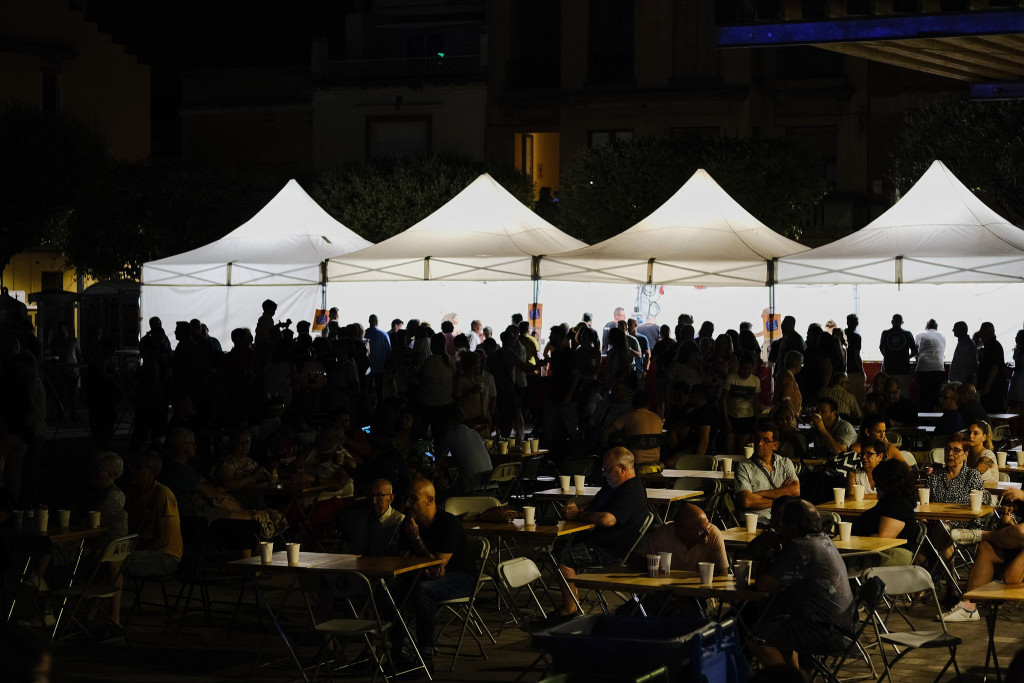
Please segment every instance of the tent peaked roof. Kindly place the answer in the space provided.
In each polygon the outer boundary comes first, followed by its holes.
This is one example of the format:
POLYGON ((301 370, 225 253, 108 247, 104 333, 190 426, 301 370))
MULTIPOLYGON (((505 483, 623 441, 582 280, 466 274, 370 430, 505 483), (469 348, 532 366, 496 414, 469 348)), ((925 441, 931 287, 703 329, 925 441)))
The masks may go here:
POLYGON ((956 178, 941 161, 936 160, 907 193, 892 207, 862 229, 836 241, 804 253, 782 259, 779 265, 779 283, 818 283, 944 283, 1019 282, 1024 276, 1024 232, 990 209, 956 178))
POLYGON ((698 169, 676 193, 657 209, 634 226, 611 238, 577 251, 548 257, 541 262, 542 279, 589 281, 703 285, 763 286, 768 279, 768 264, 772 259, 802 251, 805 247, 774 232, 745 210, 703 169, 698 169))
POLYGON ((534 257, 577 249, 586 244, 560 231, 518 200, 487 174, 483 174, 436 211, 403 232, 366 249, 331 260, 328 269, 330 281, 430 280, 510 280, 531 279, 534 257))

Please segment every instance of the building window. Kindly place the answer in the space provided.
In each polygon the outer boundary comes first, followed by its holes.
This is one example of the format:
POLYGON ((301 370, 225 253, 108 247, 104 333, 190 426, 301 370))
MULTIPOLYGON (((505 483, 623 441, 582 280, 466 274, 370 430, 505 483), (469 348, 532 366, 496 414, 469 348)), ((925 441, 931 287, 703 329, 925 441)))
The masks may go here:
POLYGON ((618 143, 631 142, 633 139, 633 132, 630 128, 620 130, 593 130, 588 132, 588 144, 591 149, 599 148, 618 143))
POLYGON ((594 84, 631 82, 633 78, 634 58, 634 2, 630 0, 590 0, 589 5, 588 61, 589 72, 588 77, 589 82, 594 84))
POLYGON ((429 117, 395 117, 393 118, 371 118, 367 119, 366 156, 368 160, 389 157, 397 157, 428 153, 431 149, 431 121, 429 117))

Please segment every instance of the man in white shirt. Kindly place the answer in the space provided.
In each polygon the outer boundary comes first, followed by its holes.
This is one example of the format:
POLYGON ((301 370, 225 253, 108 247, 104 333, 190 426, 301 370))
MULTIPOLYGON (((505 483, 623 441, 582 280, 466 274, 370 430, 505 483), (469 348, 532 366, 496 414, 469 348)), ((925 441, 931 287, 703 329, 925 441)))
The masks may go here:
POLYGON ((481 320, 473 320, 471 323, 471 328, 468 334, 469 346, 470 351, 475 351, 477 347, 483 340, 483 333, 482 335, 483 328, 481 320))
POLYGON ((918 355, 916 371, 916 379, 918 386, 918 399, 920 412, 933 412, 936 408, 940 388, 945 380, 944 358, 946 342, 945 338, 938 330, 937 322, 931 318, 927 323, 925 331, 917 335, 915 341, 918 348, 918 355))

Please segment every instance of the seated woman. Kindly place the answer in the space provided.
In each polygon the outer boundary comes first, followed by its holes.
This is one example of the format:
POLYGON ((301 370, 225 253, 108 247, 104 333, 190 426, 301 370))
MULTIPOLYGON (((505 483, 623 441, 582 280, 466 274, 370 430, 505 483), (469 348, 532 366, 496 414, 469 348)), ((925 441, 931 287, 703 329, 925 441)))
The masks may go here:
POLYGON ((966 462, 967 466, 978 470, 983 474, 982 479, 986 484, 999 482, 998 471, 992 438, 992 429, 988 422, 981 420, 976 420, 969 423, 962 437, 966 439, 968 452, 966 462), (988 460, 984 467, 980 463, 984 457, 988 460))
POLYGON ((883 415, 877 414, 866 414, 861 422, 858 435, 858 442, 851 447, 851 451, 860 453, 864 443, 868 441, 873 442, 879 440, 884 441, 885 447, 885 459, 902 459, 899 448, 889 442, 886 438, 887 422, 883 415))
POLYGON ((847 495, 853 497, 853 485, 860 485, 864 486, 865 497, 876 495, 876 486, 874 476, 874 470, 885 458, 887 447, 886 442, 877 439, 871 440, 869 440, 860 444, 861 466, 848 473, 847 495))
MULTIPOLYGON (((916 525, 914 509, 917 500, 916 477, 906 463, 900 460, 887 460, 874 467, 872 472, 877 491, 878 503, 853 521, 852 534, 860 536, 871 536, 883 538, 901 538, 909 542, 916 536, 916 525)), ((909 565, 912 559, 911 552, 908 548, 899 547, 883 552, 884 560, 882 565, 909 565)))
POLYGON ((227 492, 232 493, 242 509, 254 512, 254 521, 258 522, 260 527, 259 536, 265 539, 272 539, 285 527, 283 515, 279 511, 267 508, 262 498, 261 492, 255 488, 267 482, 270 476, 266 469, 258 465, 249 455, 252 439, 248 428, 239 428, 231 434, 228 447, 228 454, 217 463, 213 469, 213 479, 227 492))
MULTIPOLYGON (((318 493, 315 500, 304 501, 306 505, 312 504, 305 518, 318 536, 341 509, 350 506, 354 493, 354 476, 356 472, 356 460, 344 447, 346 440, 345 434, 339 426, 329 425, 318 432, 314 445, 305 458, 304 463, 305 479, 316 484, 335 484, 331 488, 318 493)), ((289 521, 294 522, 298 517, 298 510, 288 510, 289 521)))

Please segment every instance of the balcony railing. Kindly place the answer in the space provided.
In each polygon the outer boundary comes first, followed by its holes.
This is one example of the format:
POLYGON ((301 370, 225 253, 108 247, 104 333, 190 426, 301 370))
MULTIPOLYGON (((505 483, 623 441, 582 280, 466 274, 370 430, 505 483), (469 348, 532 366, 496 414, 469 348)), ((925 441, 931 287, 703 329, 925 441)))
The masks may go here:
POLYGON ((328 60, 324 74, 316 74, 333 81, 368 81, 419 78, 438 78, 462 77, 482 75, 485 70, 481 63, 479 55, 467 55, 463 56, 439 56, 416 58, 371 59, 361 60, 328 60))

